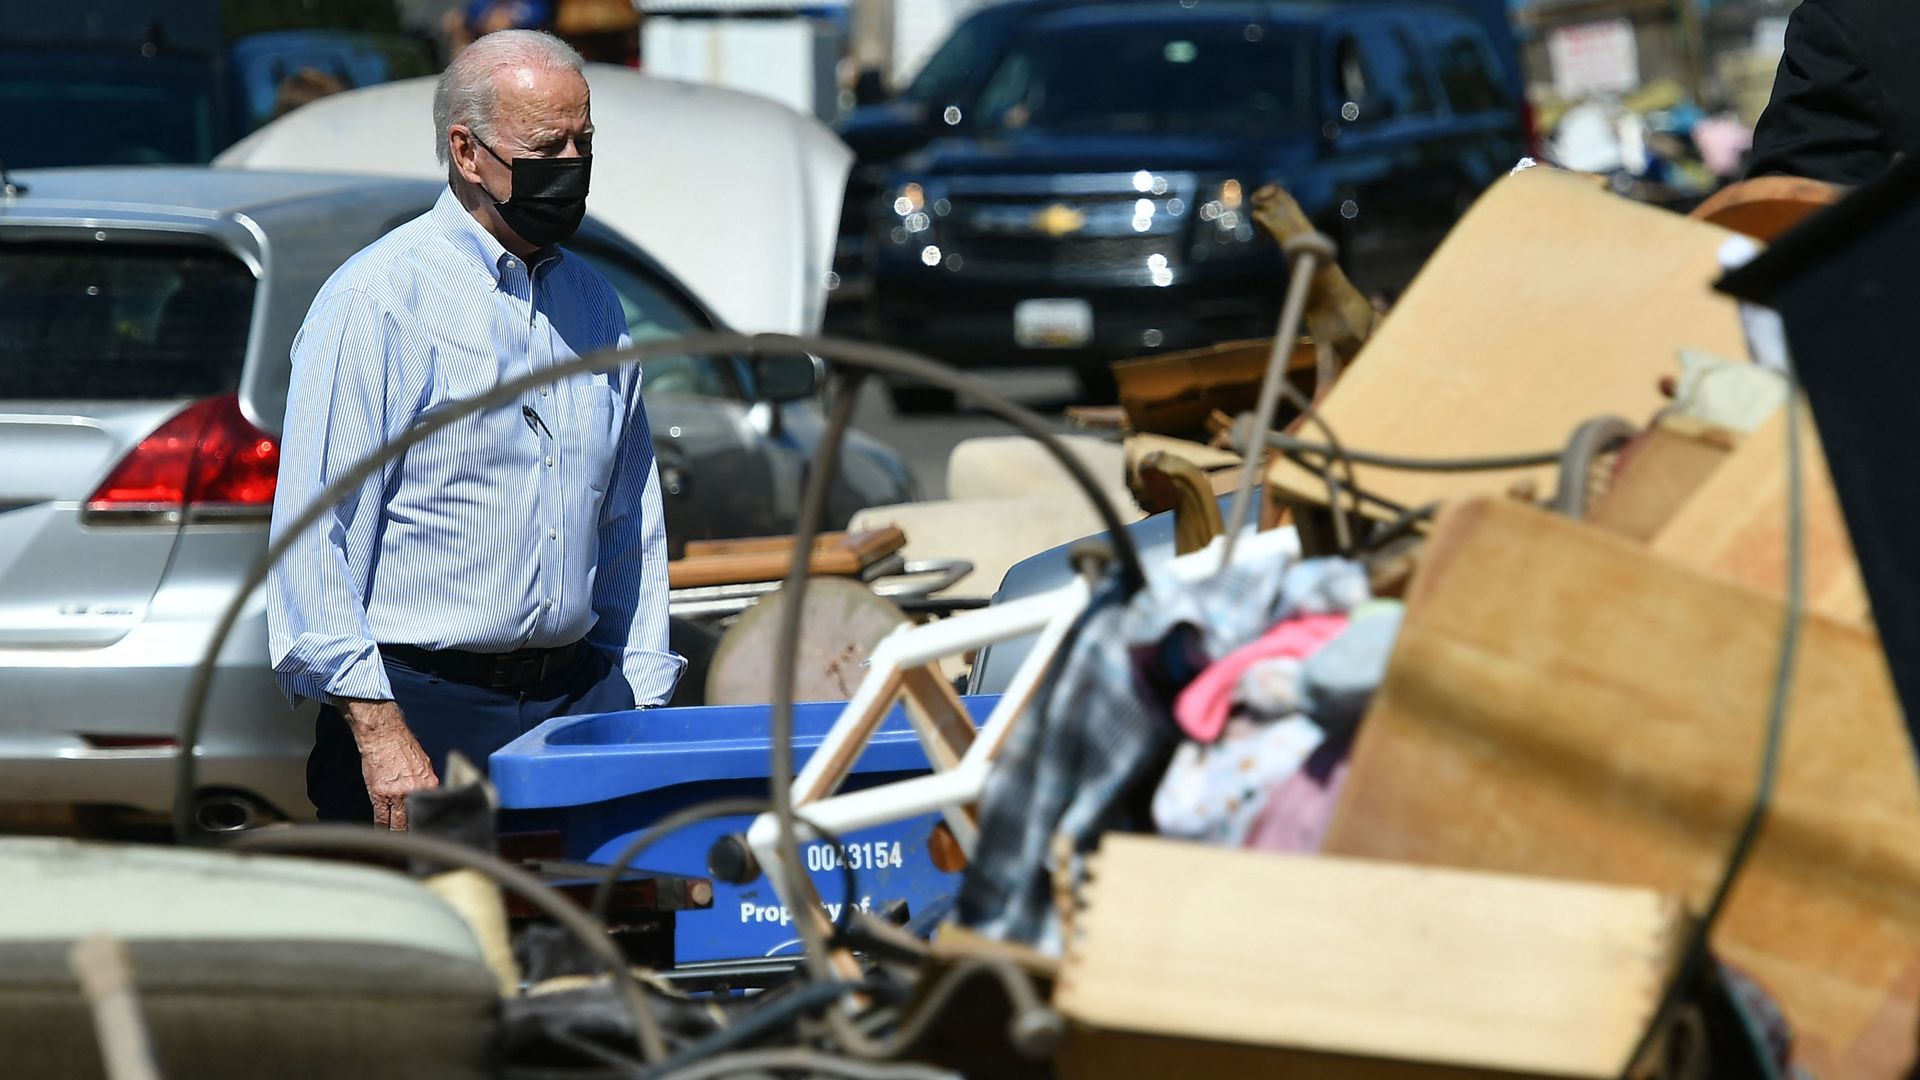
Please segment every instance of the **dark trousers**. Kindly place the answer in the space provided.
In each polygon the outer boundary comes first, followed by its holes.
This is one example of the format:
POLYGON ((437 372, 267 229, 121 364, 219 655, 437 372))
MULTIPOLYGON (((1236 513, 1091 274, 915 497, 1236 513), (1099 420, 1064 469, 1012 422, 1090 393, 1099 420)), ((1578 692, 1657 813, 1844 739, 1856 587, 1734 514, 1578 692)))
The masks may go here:
MULTIPOLYGON (((491 753, 553 717, 620 711, 635 706, 630 686, 608 656, 583 644, 565 670, 552 673, 543 682, 518 690, 469 685, 426 673, 390 658, 382 658, 394 695, 411 731, 429 756, 437 777, 444 778, 448 754, 457 749, 484 772, 491 753)), ((327 705, 318 714, 314 747, 307 765, 308 794, 321 820, 373 822, 373 813, 362 773, 359 750, 339 710, 327 705)))

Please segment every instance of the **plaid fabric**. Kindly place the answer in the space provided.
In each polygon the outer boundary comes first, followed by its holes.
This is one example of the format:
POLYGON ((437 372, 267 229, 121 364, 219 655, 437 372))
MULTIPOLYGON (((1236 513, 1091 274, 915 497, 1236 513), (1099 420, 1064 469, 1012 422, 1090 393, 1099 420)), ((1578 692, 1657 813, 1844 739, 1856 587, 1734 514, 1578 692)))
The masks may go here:
POLYGON ((957 921, 986 935, 1058 951, 1058 923, 1052 908, 1053 837, 1069 837, 1077 864, 1106 831, 1150 831, 1149 801, 1179 735, 1169 713, 1172 697, 1206 664, 1256 638, 1272 624, 1284 594, 1319 598, 1315 587, 1302 580, 1297 594, 1288 587, 1288 560, 1263 559, 1237 564, 1197 584, 1162 579, 1128 600, 1113 580, 1101 585, 1063 649, 1035 712, 1021 723, 989 780, 982 802, 979 842, 958 901, 957 921))

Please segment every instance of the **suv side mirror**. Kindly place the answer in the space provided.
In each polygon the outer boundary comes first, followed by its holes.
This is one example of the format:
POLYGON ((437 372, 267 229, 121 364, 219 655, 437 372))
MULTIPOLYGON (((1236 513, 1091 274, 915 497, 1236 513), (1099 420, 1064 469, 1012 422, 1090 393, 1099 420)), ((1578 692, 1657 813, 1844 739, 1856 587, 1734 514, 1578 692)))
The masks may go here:
POLYGON ((861 70, 854 81, 853 94, 855 105, 862 106, 880 104, 889 97, 882 73, 873 67, 861 70))
POLYGON ((825 381, 825 366, 822 360, 807 354, 755 356, 751 362, 754 385, 754 398, 759 401, 782 403, 810 398, 819 392, 825 381))

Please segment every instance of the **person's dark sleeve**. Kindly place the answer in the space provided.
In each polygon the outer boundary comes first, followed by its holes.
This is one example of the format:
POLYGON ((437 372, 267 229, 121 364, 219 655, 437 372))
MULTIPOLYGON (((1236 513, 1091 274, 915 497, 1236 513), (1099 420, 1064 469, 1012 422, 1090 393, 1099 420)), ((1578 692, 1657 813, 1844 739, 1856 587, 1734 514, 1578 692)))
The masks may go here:
POLYGON ((1881 174, 1891 162, 1883 93, 1861 59, 1846 25, 1820 0, 1806 0, 1790 17, 1784 54, 1769 104, 1756 128, 1749 175, 1787 174, 1847 185, 1859 185, 1881 174))

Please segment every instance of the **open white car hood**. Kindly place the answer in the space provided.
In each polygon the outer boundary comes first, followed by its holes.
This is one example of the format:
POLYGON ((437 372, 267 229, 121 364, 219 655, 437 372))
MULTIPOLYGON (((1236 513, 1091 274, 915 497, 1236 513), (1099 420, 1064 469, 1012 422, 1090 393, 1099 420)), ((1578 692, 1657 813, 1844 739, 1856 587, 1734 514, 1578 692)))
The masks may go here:
MULTIPOLYGON (((821 327, 829 269, 852 152, 827 127, 774 101, 734 91, 661 79, 618 66, 587 65, 596 130, 590 213, 637 244, 672 271, 731 328, 752 332, 812 333, 821 327)), ((446 176, 436 159, 431 104, 435 80, 429 77, 379 85, 323 98, 269 124, 223 152, 213 162, 219 167, 339 172, 427 178, 446 176)))

